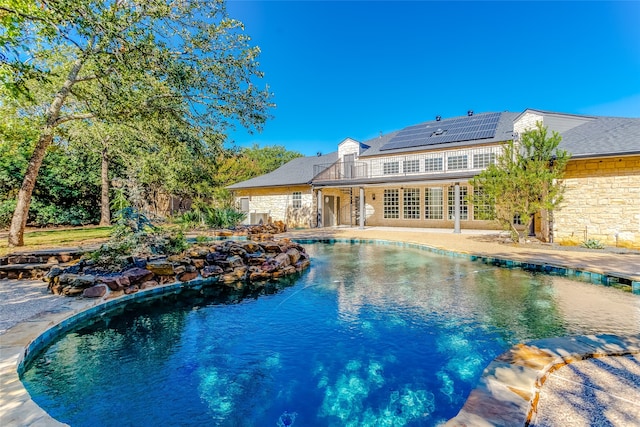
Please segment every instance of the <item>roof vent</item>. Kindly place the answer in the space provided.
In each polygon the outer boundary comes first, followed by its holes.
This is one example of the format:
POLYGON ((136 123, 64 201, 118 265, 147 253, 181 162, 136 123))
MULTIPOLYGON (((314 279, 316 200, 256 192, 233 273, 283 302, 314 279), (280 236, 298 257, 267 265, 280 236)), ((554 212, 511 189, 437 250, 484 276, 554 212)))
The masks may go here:
POLYGON ((440 121, 441 120, 441 116, 439 115, 438 114, 435 118, 436 121, 440 121))
POLYGON ((434 136, 439 136, 445 133, 447 131, 439 128, 431 134, 432 138, 434 136))
POLYGON ((468 110, 467 115, 469 116, 473 116, 474 113, 473 110, 468 110))

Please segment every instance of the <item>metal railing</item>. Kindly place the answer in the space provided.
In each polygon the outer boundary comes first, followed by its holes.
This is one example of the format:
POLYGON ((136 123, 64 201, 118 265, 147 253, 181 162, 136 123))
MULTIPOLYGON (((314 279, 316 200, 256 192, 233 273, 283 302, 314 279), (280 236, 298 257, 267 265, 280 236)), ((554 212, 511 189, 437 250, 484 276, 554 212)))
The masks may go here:
POLYGON ((458 173, 462 171, 481 171, 494 162, 501 153, 501 147, 495 146, 470 149, 455 150, 400 156, 379 157, 366 160, 343 162, 339 160, 335 163, 314 165, 314 181, 330 181, 353 180, 370 178, 408 176, 414 175, 435 174, 458 173))

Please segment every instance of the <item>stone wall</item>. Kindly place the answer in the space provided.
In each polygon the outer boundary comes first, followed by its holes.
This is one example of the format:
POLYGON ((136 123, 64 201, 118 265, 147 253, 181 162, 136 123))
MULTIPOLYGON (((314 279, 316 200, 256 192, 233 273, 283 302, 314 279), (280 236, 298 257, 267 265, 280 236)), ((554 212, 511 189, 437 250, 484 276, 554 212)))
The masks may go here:
POLYGON ((564 180, 565 188, 564 201, 560 210, 554 212, 554 235, 556 243, 567 244, 579 244, 586 239, 596 239, 608 245, 625 247, 640 248, 640 156, 631 156, 581 160, 572 160, 568 163, 564 180))
POLYGON ((514 131, 520 135, 528 130, 535 129, 536 123, 539 122, 543 122, 544 118, 542 115, 529 112, 525 112, 527 113, 522 114, 514 124, 514 131))
POLYGON ((315 201, 310 186, 293 186, 289 187, 282 187, 242 190, 236 190, 236 201, 240 206, 240 198, 249 197, 249 210, 247 215, 250 223, 251 221, 251 214, 265 214, 267 222, 283 221, 290 228, 308 228, 311 224, 315 222, 315 201), (293 208, 293 192, 301 192, 301 208, 293 208))

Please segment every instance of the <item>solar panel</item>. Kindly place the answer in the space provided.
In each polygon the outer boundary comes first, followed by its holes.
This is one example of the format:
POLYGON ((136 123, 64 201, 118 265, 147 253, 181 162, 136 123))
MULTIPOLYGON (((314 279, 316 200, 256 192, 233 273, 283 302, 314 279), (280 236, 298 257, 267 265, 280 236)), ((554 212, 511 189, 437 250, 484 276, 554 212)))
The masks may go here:
POLYGON ((408 148, 455 142, 494 138, 500 117, 500 113, 485 113, 476 115, 455 118, 429 122, 407 127, 403 129, 388 142, 379 149, 382 151, 396 149, 408 148))

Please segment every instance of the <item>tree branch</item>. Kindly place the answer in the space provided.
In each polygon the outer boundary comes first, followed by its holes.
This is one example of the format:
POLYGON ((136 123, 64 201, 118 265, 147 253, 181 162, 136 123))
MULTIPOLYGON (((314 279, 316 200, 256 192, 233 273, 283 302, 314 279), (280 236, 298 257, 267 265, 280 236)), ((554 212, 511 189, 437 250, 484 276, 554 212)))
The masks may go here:
POLYGON ((57 126, 61 124, 69 121, 87 119, 94 118, 96 114, 92 113, 86 113, 82 114, 76 114, 59 117, 55 122, 56 127, 57 126))

